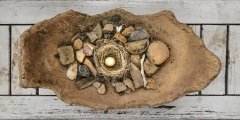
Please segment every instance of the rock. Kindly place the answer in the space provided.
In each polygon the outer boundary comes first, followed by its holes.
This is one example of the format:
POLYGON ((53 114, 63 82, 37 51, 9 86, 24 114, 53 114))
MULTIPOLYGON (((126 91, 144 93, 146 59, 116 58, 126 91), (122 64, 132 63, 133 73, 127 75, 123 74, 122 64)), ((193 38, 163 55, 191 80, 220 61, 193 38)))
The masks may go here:
POLYGON ((143 86, 144 84, 143 79, 141 73, 139 69, 135 64, 131 63, 130 68, 130 74, 133 80, 135 87, 135 88, 139 88, 143 86))
POLYGON ((129 27, 124 29, 124 31, 122 33, 123 36, 128 37, 134 32, 134 28, 131 26, 129 27))
POLYGON ((143 39, 145 40, 141 40, 133 42, 129 42, 125 44, 125 47, 128 52, 132 54, 140 54, 144 52, 144 50, 145 52, 149 44, 149 40, 147 39, 143 39))
POLYGON ((74 52, 72 46, 68 45, 70 46, 66 46, 60 47, 57 49, 60 59, 60 61, 62 65, 66 65, 71 63, 74 62, 74 52))
POLYGON ((157 89, 157 85, 156 80, 151 78, 147 78, 147 82, 146 89, 155 89, 153 90, 157 89))
POLYGON ((71 80, 72 80, 76 79, 78 70, 77 67, 78 67, 77 63, 75 63, 71 65, 68 67, 67 73, 67 77, 71 80))
POLYGON ((114 36, 114 38, 123 43, 126 43, 127 41, 127 39, 120 33, 116 33, 114 36))
POLYGON ((102 25, 105 26, 106 24, 110 24, 111 22, 109 20, 105 19, 102 20, 102 25))
POLYGON ((149 33, 144 29, 141 29, 133 32, 132 33, 129 38, 129 41, 134 41, 138 40, 149 39, 150 37, 149 33))
POLYGON ((103 29, 103 33, 111 33, 113 30, 114 26, 111 24, 106 24, 103 29))
POLYGON ((86 56, 92 56, 93 52, 95 46, 89 43, 85 42, 83 45, 83 51, 86 56))
POLYGON ((84 78, 80 80, 77 80, 75 83, 75 85, 79 91, 80 90, 86 88, 90 86, 99 79, 94 79, 84 78))
POLYGON ((99 88, 101 85, 101 83, 99 82, 94 82, 93 85, 95 88, 99 88))
POLYGON ((123 82, 125 84, 127 84, 125 85, 133 91, 135 91, 135 89, 133 81, 131 79, 127 78, 128 79, 124 79, 123 82))
POLYGON ((97 70, 96 69, 89 59, 85 58, 84 62, 82 63, 84 64, 89 68, 92 74, 92 75, 96 77, 97 73, 97 70))
POLYGON ((105 84, 101 84, 101 86, 97 89, 98 93, 102 95, 106 93, 106 89, 105 84))
POLYGON ((90 73, 91 74, 89 69, 86 65, 82 65, 82 64, 78 66, 78 76, 81 77, 90 77, 90 73))
POLYGON ((93 32, 88 32, 87 35, 89 38, 91 43, 96 42, 94 41, 98 39, 97 33, 93 32))
POLYGON ((130 55, 130 61, 139 67, 140 67, 140 56, 138 55, 130 55))
POLYGON ((81 36, 79 35, 81 34, 77 33, 71 38, 71 43, 72 43, 77 39, 81 36))
POLYGON ((84 54, 83 49, 76 51, 76 58, 79 63, 82 63, 86 55, 84 54))
POLYGON ((75 40, 73 44, 73 48, 74 50, 78 50, 82 49, 83 45, 82 39, 81 41, 79 38, 75 40))
POLYGON ((104 34, 104 38, 106 39, 110 39, 111 35, 112 34, 104 34))
POLYGON ((145 59, 144 63, 143 67, 144 65, 144 70, 148 76, 150 76, 156 72, 159 68, 159 67, 149 61, 149 59, 145 59))
POLYGON ((162 42, 158 40, 156 40, 152 42, 151 43, 148 48, 147 52, 147 56, 152 63, 158 65, 162 64, 165 60, 166 61, 169 56, 169 50, 167 46, 162 42))
POLYGON ((116 82, 114 83, 115 85, 116 92, 121 92, 126 90, 127 88, 127 87, 124 83, 120 82, 116 82))
POLYGON ((102 36, 102 28, 100 24, 98 23, 94 29, 93 28, 92 32, 95 32, 99 40, 102 36))
POLYGON ((114 15, 111 17, 111 21, 115 23, 119 22, 121 20, 121 16, 119 15, 114 15))

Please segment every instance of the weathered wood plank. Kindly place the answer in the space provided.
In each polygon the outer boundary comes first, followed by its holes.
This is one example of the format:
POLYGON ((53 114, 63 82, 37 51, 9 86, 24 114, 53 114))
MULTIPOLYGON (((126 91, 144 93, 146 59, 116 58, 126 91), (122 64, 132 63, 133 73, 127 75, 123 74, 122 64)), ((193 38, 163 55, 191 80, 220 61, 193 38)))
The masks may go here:
POLYGON ((12 42, 11 49, 12 53, 11 58, 12 58, 11 62, 12 66, 11 85, 12 95, 34 95, 36 94, 36 90, 32 88, 24 89, 26 88, 21 88, 19 85, 19 78, 18 61, 17 57, 19 54, 19 49, 18 40, 20 36, 24 31, 30 27, 31 26, 13 26, 11 27, 12 29, 12 42))
POLYGON ((7 26, 0 26, 0 95, 8 95, 9 93, 9 84, 10 86, 9 81, 9 56, 10 58, 9 51, 9 27, 7 26))
POLYGON ((39 95, 55 95, 55 94, 52 90, 41 88, 39 88, 39 95))
POLYGON ((192 1, 188 0, 146 0, 142 1, 134 0, 129 1, 123 0, 102 0, 98 1, 92 0, 94 1, 84 0, 77 0, 65 1, 61 0, 55 1, 32 1, 26 0, 22 1, 15 0, 11 1, 0 1, 0 16, 5 16, 0 19, 0 24, 15 23, 35 23, 44 19, 49 18, 57 14, 67 10, 72 9, 86 13, 91 15, 98 14, 111 9, 118 8, 122 8, 136 14, 149 14, 158 12, 164 10, 170 10, 174 12, 179 20, 185 23, 239 23, 240 16, 236 15, 240 12, 240 1, 236 0, 226 1, 228 0, 207 0, 209 1, 196 0, 192 1))
POLYGON ((240 94, 240 61, 240 26, 230 26, 229 29, 229 59, 228 76, 228 93, 231 94, 240 94))
POLYGON ((202 91, 202 94, 212 94, 221 95, 225 94, 225 72, 226 54, 226 46, 227 30, 227 26, 219 25, 205 25, 204 24, 202 33, 203 35, 203 39, 205 44, 208 49, 220 58, 221 64, 222 64, 220 73, 219 74, 215 79, 207 88, 202 91))
POLYGON ((184 97, 174 102, 161 107, 153 108, 144 107, 144 108, 119 109, 109 110, 98 110, 98 111, 87 108, 86 107, 74 106, 69 105, 62 102, 56 97, 52 96, 17 96, 0 96, 0 113, 1 119, 11 119, 15 118, 22 119, 38 119, 36 118, 47 119, 51 118, 56 119, 66 119, 70 118, 73 119, 75 118, 96 119, 152 119, 156 118, 173 119, 186 118, 190 119, 196 118, 200 119, 207 118, 231 118, 231 119, 240 117, 240 105, 239 96, 192 96, 184 97))
MULTIPOLYGON (((191 27, 198 37, 200 37, 200 25, 188 25, 191 27)), ((198 95, 200 93, 196 92, 192 92, 194 93, 190 93, 189 95, 198 95)))

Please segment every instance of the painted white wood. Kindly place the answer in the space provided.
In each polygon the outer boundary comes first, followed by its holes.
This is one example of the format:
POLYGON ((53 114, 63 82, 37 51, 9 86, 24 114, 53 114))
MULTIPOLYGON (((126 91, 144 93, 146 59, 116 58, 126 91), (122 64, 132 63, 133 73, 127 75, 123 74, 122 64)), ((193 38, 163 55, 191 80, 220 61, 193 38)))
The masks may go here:
MULTIPOLYGON (((188 25, 191 27, 198 37, 200 37, 200 25, 188 25)), ((198 95, 200 93, 196 92, 193 92, 188 95, 198 95)))
POLYGON ((18 61, 17 57, 19 54, 19 49, 18 40, 20 36, 24 31, 30 27, 31 26, 12 26, 12 42, 11 46, 12 56, 11 54, 12 58, 11 63, 12 64, 11 87, 12 95, 35 95, 36 93, 36 89, 30 88, 24 89, 26 88, 21 88, 19 85, 19 76, 18 61))
POLYGON ((221 70, 219 74, 214 80, 214 81, 210 83, 210 84, 207 88, 202 91, 202 94, 210 94, 221 95, 225 94, 225 72, 226 54, 226 40, 227 30, 227 26, 219 25, 205 25, 204 24, 202 33, 203 35, 203 39, 205 44, 208 49, 220 58, 221 64, 221 70))
POLYGON ((39 88, 39 95, 55 95, 55 93, 51 90, 49 89, 39 88))
POLYGON ((0 1, 0 16, 2 16, 0 20, 0 24, 13 23, 35 23, 44 19, 53 17, 57 14, 65 11, 71 9, 82 12, 87 13, 91 15, 98 14, 111 9, 118 8, 122 8, 136 14, 150 14, 158 12, 164 10, 170 10, 174 12, 179 20, 185 23, 239 23, 240 18, 239 14, 240 10, 240 1, 236 0, 209 0, 205 1, 199 0, 130 0, 103 0, 99 1, 93 0, 94 1, 84 0, 77 0, 65 1, 61 0, 55 1, 45 1, 14 0, 10 1, 0 1))
POLYGON ((231 94, 240 94, 240 26, 229 26, 229 32, 230 30, 229 37, 229 59, 228 76, 228 93, 231 94))
POLYGON ((10 59, 9 52, 9 27, 7 26, 0 26, 0 95, 8 95, 9 93, 9 84, 10 86, 9 81, 9 57, 10 59))
POLYGON ((77 106, 72 106, 64 103, 60 101, 57 97, 53 96, 0 96, 0 113, 1 119, 12 119, 16 118, 21 119, 39 119, 37 118, 46 119, 50 118, 55 119, 75 119, 73 118, 98 119, 155 119, 153 118, 175 119, 182 118, 189 119, 198 118, 196 119, 211 118, 229 118, 233 119, 240 118, 240 96, 192 96, 184 97, 172 103, 166 105, 165 107, 151 108, 146 107, 142 108, 119 109, 103 110, 93 110, 89 108, 77 106))

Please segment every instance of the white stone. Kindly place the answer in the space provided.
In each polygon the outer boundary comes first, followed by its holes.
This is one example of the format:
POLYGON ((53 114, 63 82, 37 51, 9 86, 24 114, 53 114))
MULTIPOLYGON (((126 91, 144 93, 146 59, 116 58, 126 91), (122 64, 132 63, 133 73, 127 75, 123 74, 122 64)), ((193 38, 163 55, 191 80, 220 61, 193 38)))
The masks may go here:
POLYGON ((73 63, 75 64, 70 65, 67 71, 67 77, 71 80, 72 80, 76 79, 77 75, 77 63, 73 63))

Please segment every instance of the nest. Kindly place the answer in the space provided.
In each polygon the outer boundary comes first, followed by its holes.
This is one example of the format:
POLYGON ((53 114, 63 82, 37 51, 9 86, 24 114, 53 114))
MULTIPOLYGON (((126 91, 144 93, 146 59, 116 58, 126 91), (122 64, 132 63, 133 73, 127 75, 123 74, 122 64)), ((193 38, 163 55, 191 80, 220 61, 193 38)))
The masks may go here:
POLYGON ((125 76, 129 68, 129 56, 127 52, 124 47, 120 44, 112 40, 105 40, 104 42, 96 47, 94 51, 94 55, 93 58, 95 63, 96 69, 97 69, 100 76, 115 78, 119 78, 125 76), (116 61, 115 60, 115 65, 110 67, 105 65, 105 61, 106 57, 113 57, 116 61))

